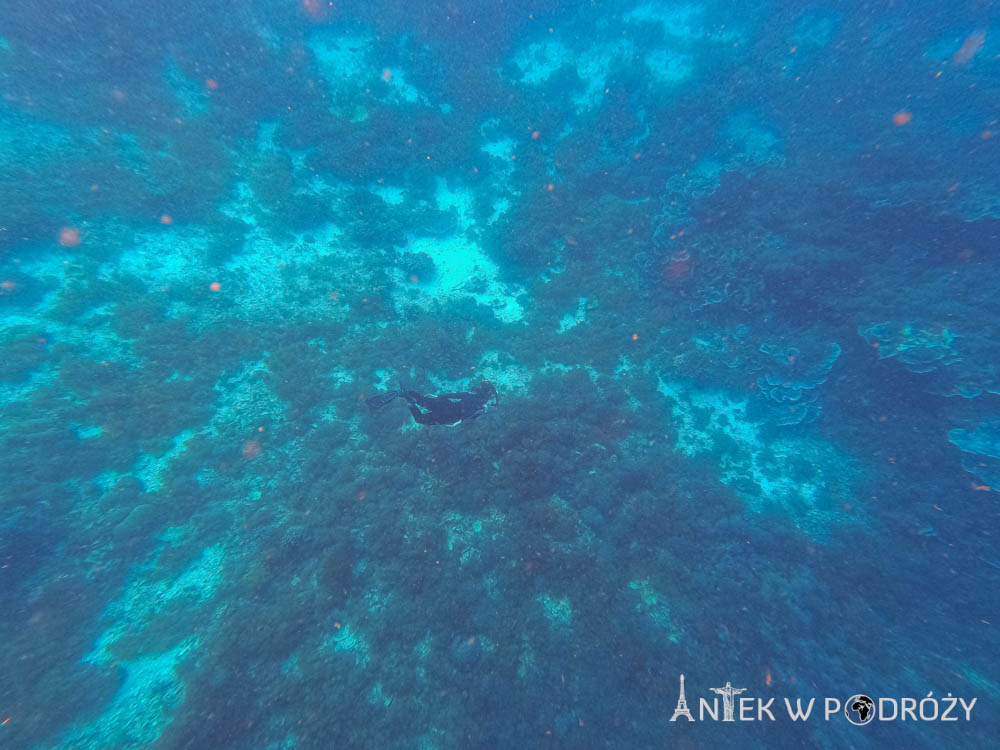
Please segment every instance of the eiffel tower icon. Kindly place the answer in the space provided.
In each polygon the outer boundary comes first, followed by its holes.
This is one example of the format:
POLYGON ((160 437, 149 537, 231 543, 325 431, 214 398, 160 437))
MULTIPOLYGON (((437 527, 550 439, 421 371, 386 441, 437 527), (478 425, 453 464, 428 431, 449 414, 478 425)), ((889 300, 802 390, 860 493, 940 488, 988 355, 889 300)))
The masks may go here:
POLYGON ((684 675, 680 674, 680 692, 678 702, 672 717, 669 721, 673 722, 677 720, 679 716, 685 717, 690 721, 695 721, 686 703, 684 688, 684 675))

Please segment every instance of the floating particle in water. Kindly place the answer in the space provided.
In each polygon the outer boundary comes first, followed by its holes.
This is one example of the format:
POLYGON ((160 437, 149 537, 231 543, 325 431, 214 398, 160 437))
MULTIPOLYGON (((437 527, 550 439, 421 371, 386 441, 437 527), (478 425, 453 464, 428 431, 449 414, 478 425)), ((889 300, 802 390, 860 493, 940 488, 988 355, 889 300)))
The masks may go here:
POLYGON ((170 215, 165 214, 160 216, 160 223, 164 225, 170 225, 174 222, 170 215))
POLYGON ((214 78, 210 78, 205 80, 205 84, 206 88, 210 90, 218 90, 218 83, 214 78))
POLYGON ((262 449, 259 441, 255 440, 247 440, 244 444, 242 450, 242 455, 244 459, 251 460, 255 458, 260 454, 262 449))
POLYGON ((217 281, 213 281, 209 286, 210 290, 214 292, 216 292, 220 291, 221 287, 221 283, 217 281))
POLYGON ((962 65, 970 61, 977 53, 984 44, 986 35, 984 30, 977 30, 968 36, 963 42, 961 46, 953 55, 952 62, 957 65, 962 65))
POLYGON ((301 0, 301 7, 304 13, 312 19, 318 21, 322 20, 326 17, 328 8, 333 6, 333 2, 325 3, 320 0, 301 0))
POLYGON ((664 277, 668 284, 679 284, 685 281, 691 273, 692 263, 691 253, 685 249, 681 249, 672 254, 664 268, 664 277))
POLYGON ((899 111, 893 115, 893 123, 897 126, 902 126, 907 124, 911 122, 912 118, 912 114, 907 111, 899 111))
POLYGON ((72 227, 63 227, 60 231, 59 240, 61 246, 68 247, 77 247, 80 243, 80 234, 79 229, 72 227))
POLYGON ((387 82, 391 81, 392 75, 392 71, 388 68, 384 68, 381 76, 383 81, 387 82))

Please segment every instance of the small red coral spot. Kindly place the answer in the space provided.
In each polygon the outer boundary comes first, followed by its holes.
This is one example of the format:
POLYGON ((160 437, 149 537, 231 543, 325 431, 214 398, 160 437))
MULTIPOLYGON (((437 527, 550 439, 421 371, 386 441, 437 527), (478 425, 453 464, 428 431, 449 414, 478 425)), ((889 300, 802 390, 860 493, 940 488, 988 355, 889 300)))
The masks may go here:
POLYGON ((220 291, 221 287, 221 284, 216 281, 211 283, 209 287, 211 291, 216 292, 220 291))

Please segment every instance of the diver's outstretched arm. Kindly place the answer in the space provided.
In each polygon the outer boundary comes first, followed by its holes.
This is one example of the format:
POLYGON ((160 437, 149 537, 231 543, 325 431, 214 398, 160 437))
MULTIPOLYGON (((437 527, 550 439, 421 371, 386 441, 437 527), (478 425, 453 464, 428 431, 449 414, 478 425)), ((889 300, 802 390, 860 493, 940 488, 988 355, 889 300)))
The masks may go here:
POLYGON ((400 396, 406 400, 411 406, 415 404, 426 409, 432 409, 435 401, 438 397, 430 396, 425 396, 413 390, 404 390, 400 392, 400 396))

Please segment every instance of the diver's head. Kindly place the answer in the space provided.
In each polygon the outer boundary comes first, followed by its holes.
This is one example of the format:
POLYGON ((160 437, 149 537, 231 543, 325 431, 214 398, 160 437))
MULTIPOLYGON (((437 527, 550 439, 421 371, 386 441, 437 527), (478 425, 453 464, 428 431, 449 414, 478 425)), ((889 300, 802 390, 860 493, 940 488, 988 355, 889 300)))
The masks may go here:
POLYGON ((494 385, 485 379, 476 386, 475 393, 478 395, 485 401, 498 397, 497 391, 494 385))

